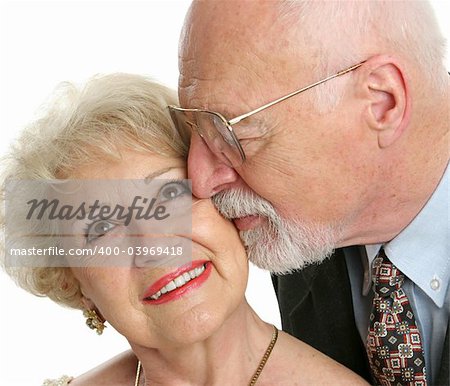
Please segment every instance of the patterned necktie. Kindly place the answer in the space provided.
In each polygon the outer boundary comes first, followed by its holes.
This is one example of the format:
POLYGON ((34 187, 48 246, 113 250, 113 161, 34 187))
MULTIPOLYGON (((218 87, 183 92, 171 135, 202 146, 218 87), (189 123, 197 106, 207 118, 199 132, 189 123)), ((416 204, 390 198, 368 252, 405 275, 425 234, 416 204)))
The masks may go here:
POLYGON ((404 275, 388 259, 383 248, 380 252, 372 264, 372 272, 374 296, 367 341, 367 352, 373 377, 377 384, 385 386, 397 385, 406 386, 427 386, 425 362, 420 334, 409 300, 401 287, 404 281, 404 275))

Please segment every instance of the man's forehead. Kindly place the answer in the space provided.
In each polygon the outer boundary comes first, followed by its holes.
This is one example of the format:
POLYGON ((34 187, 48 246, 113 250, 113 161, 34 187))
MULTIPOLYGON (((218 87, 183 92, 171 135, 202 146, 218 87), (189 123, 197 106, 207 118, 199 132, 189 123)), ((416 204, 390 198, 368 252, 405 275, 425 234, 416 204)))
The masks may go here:
POLYGON ((242 114, 268 102, 268 98, 275 98, 292 91, 300 82, 297 78, 302 72, 301 64, 289 62, 281 56, 273 58, 269 55, 265 57, 257 55, 252 51, 248 51, 240 57, 235 56, 228 60, 219 61, 206 57, 197 60, 180 67, 179 87, 178 91, 180 104, 184 108, 204 108, 219 112, 230 118, 242 114))
POLYGON ((300 49, 296 35, 291 28, 287 28, 277 18, 279 11, 277 1, 207 1, 195 2, 187 17, 180 43, 180 60, 179 97, 181 106, 189 108, 204 108, 220 112, 229 118, 239 115, 268 102, 269 97, 275 98, 292 91, 293 87, 302 84, 299 78, 305 75, 305 49, 300 49))
POLYGON ((197 78, 188 73, 188 77, 180 77, 179 93, 180 105, 186 108, 202 108, 214 111, 220 112, 228 118, 231 118, 243 112, 248 110, 247 106, 248 102, 254 99, 255 90, 259 90, 259 83, 251 79, 243 73, 238 71, 233 72, 234 77, 219 77, 197 78), (185 83, 180 79, 186 79, 185 83), (243 82, 238 80, 243 78, 243 82))

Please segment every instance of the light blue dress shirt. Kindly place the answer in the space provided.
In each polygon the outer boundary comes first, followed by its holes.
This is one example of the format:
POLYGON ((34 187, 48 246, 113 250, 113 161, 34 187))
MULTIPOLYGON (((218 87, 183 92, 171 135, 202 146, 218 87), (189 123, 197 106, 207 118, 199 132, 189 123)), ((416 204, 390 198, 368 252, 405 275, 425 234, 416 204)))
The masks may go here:
MULTIPOLYGON (((384 245, 386 254, 394 265, 405 274, 405 282, 403 288, 409 299, 419 327, 424 345, 428 384, 433 382, 439 371, 450 311, 450 187, 450 167, 448 166, 437 188, 422 210, 406 228, 392 240, 384 245)), ((372 262, 383 245, 365 245, 367 256, 353 255, 357 251, 349 249, 344 251, 351 285, 356 324, 364 344, 366 340, 373 295, 370 269, 372 262)))

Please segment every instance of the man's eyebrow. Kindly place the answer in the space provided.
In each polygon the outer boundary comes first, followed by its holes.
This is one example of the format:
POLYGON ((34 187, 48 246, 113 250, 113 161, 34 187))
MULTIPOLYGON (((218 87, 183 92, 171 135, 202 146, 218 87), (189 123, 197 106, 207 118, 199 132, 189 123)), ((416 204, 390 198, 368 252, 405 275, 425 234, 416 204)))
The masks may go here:
POLYGON ((154 178, 167 172, 173 169, 175 169, 178 167, 167 167, 151 173, 145 177, 144 182, 147 184, 151 182, 154 178))

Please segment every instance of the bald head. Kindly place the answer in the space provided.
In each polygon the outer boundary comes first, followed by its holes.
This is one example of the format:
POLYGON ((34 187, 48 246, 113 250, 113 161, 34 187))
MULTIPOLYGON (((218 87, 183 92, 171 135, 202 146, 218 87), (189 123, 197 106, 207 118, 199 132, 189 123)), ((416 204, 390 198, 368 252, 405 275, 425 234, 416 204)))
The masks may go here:
MULTIPOLYGON (((443 62, 445 45, 430 4, 425 1, 347 1, 293 0, 248 1, 194 0, 186 19, 180 42, 180 87, 192 87, 192 79, 207 76, 221 76, 220 72, 211 74, 212 67, 227 61, 244 63, 245 56, 251 56, 251 62, 264 61, 275 70, 271 57, 276 57, 276 71, 282 71, 287 67, 294 65, 298 73, 309 71, 324 74, 333 73, 351 64, 381 53, 398 55, 406 60, 414 73, 425 74, 424 82, 441 88, 447 83, 443 62)), ((329 96, 337 94, 338 83, 334 82, 312 92, 311 99, 317 102, 318 106, 336 99, 329 96)))
MULTIPOLYGON (((233 47, 236 40, 251 41, 255 41, 255 33, 259 36, 258 40, 267 35, 272 30, 280 24, 277 11, 277 8, 272 7, 274 2, 235 1, 231 2, 221 1, 193 1, 186 18, 181 40, 181 46, 183 50, 186 43, 192 43, 190 37, 203 38, 201 43, 213 46, 219 42, 225 49, 233 47)), ((189 46, 189 49, 194 48, 196 46, 189 46)))
MULTIPOLYGON (((212 79, 220 81, 223 88, 235 87, 233 77, 240 69, 243 73, 238 82, 244 89, 254 77, 258 78, 267 71, 278 72, 283 71, 283 54, 294 49, 298 46, 279 18, 279 12, 273 6, 273 2, 239 1, 230 3, 225 1, 212 1, 200 2, 194 1, 187 16, 180 40, 180 89, 195 89, 202 80, 212 79), (273 67, 272 57, 278 63, 273 67)), ((221 93, 222 90, 209 89, 207 93, 221 93)), ((199 101, 201 107, 206 107, 207 101, 199 101)), ((188 103, 192 105, 193 101, 182 100, 181 104, 188 103)), ((237 86, 233 91, 240 93, 237 86)))

